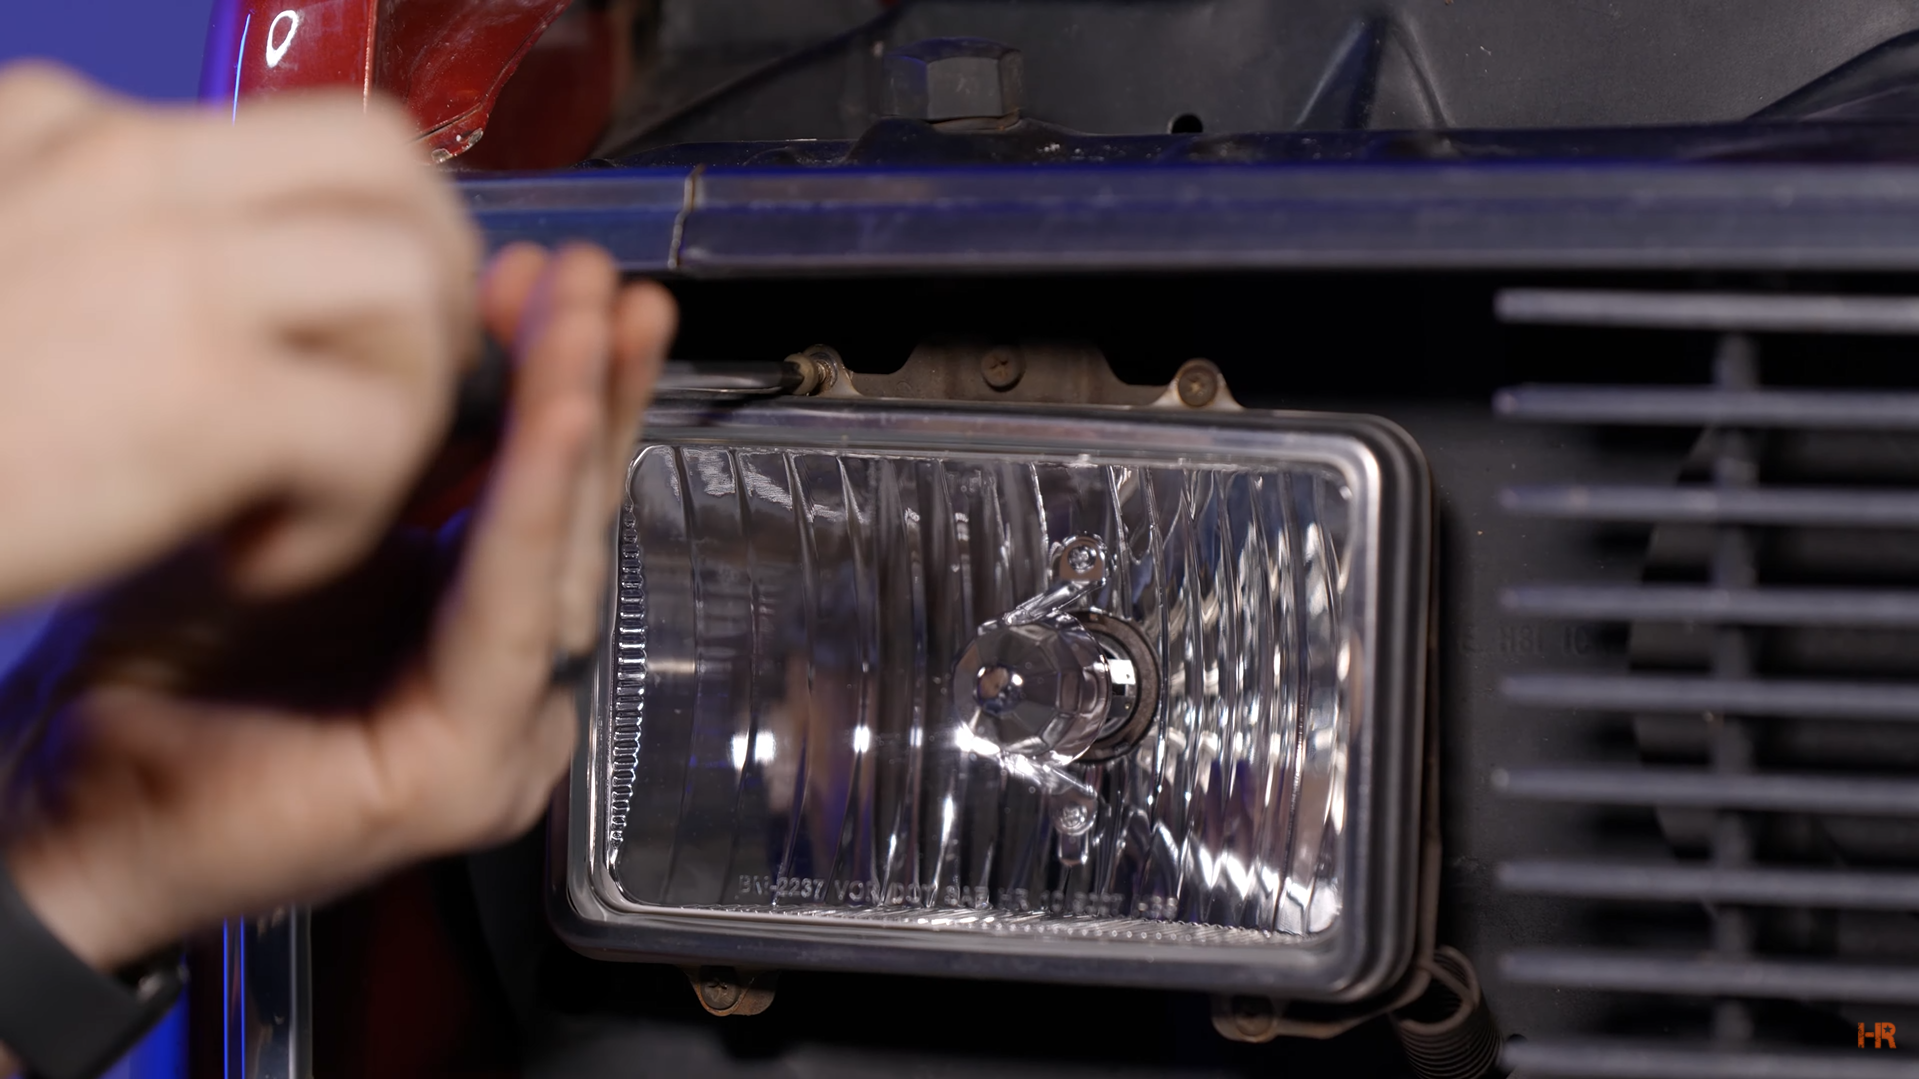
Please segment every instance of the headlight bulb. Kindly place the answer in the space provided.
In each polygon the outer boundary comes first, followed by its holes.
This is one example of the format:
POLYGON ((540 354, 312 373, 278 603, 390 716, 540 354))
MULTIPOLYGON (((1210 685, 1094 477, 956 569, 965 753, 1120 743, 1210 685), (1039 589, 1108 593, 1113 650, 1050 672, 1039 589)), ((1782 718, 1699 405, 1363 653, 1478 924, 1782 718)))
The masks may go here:
POLYGON ((983 626, 956 663, 953 685, 973 690, 954 694, 965 747, 979 755, 997 757, 1008 774, 1031 783, 1047 797, 1049 810, 1063 843, 1060 857, 1070 862, 1078 856, 1067 839, 1085 835, 1097 821, 1097 791, 1071 768, 1099 746, 1107 760, 1137 743, 1151 724, 1153 703, 1142 701, 1140 670, 1156 663, 1143 637, 1128 624, 1092 609, 1074 610, 1107 581, 1109 557, 1100 538, 1081 534, 1055 547, 1051 588, 983 626))

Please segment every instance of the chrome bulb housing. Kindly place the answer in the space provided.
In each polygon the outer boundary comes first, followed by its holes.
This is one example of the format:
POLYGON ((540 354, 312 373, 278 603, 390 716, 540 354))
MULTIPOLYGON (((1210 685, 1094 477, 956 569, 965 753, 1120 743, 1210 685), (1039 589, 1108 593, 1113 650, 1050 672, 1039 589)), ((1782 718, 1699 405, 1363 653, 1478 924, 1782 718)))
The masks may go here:
POLYGON ((1093 747, 1108 719, 1111 690, 1107 658, 1098 641, 1072 615, 1060 614, 1022 625, 989 624, 962 654, 955 668, 954 686, 973 688, 972 694, 955 694, 965 722, 975 737, 989 741, 1001 750, 1059 765, 1071 763, 1093 747))

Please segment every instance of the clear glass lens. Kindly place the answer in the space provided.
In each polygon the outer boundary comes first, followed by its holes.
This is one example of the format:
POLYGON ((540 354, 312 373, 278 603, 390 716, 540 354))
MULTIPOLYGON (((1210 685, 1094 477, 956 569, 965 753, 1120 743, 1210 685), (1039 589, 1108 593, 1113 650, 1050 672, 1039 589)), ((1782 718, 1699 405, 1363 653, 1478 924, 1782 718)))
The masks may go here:
POLYGON ((621 531, 613 651, 598 743, 600 851, 625 900, 640 906, 1203 943, 1306 938, 1333 928, 1342 916, 1342 852, 1367 600, 1348 564, 1367 520, 1351 474, 1329 461, 1213 458, 1154 463, 1131 451, 1092 453, 819 448, 757 430, 725 444, 665 434, 638 454, 621 531), (1076 537, 1098 537, 1110 559, 1104 580, 1067 609, 1093 626, 1122 621, 1151 651, 1147 669, 1094 656, 1121 702, 1143 678, 1158 678, 1152 721, 1110 760, 1052 765, 1002 748, 978 733, 983 701, 1011 717, 1010 661, 991 660, 956 679, 955 666, 988 624, 1058 585, 1053 555, 1076 537))

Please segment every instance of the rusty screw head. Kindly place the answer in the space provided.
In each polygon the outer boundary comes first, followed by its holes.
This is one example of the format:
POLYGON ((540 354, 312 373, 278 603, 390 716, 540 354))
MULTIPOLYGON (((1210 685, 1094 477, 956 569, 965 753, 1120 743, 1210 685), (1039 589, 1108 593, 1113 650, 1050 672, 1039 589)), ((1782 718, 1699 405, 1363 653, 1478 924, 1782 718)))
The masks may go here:
POLYGON ((739 975, 730 968, 712 967, 702 967, 699 972, 698 989, 702 1002, 709 1010, 720 1012, 730 1011, 738 1005, 745 992, 745 988, 739 975))
POLYGON ((1272 1041, 1281 1032, 1280 1008, 1267 998, 1247 996, 1214 997, 1213 1018, 1215 1029, 1223 1036, 1234 1041, 1257 1044, 1272 1041))
POLYGON ((1184 365, 1176 377, 1175 384, 1180 401, 1189 407, 1202 408, 1212 404, 1219 394, 1222 382, 1219 371, 1207 360, 1193 360, 1184 365))
POLYGON ((688 978, 701 1005, 710 1013, 717 1016, 749 1016, 763 1013, 774 1001, 778 976, 777 971, 747 970, 721 966, 682 966, 682 970, 688 978))
POLYGON ((1024 358, 1015 351, 997 347, 981 358, 981 374, 987 385, 997 391, 1006 392, 1017 386, 1025 374, 1026 366, 1024 358))

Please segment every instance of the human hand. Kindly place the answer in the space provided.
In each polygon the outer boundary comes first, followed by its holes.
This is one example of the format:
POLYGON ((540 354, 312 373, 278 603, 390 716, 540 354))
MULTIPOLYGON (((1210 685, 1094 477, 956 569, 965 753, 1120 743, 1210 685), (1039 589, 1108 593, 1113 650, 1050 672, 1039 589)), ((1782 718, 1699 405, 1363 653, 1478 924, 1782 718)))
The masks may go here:
POLYGON ((549 683, 555 653, 583 650, 596 640, 610 554, 608 533, 637 426, 675 322, 670 298, 653 284, 620 289, 612 263, 596 249, 572 248, 555 255, 520 246, 499 256, 482 289, 484 315, 497 338, 518 343, 513 410, 488 491, 475 513, 451 583, 432 610, 435 587, 428 547, 391 541, 354 573, 317 593, 265 603, 226 586, 219 559, 191 553, 102 597, 90 629, 75 641, 57 694, 67 700, 36 755, 5 857, 23 895, 57 936, 96 967, 114 968, 194 928, 234 915, 331 896, 414 859, 507 839, 538 819, 577 736, 572 691, 549 683))
POLYGON ((0 608, 125 570, 214 527, 223 530, 223 571, 249 593, 280 593, 316 583, 361 558, 378 539, 427 458, 443 439, 459 363, 472 348, 479 244, 449 185, 421 159, 410 124, 396 107, 350 94, 310 96, 253 104, 236 124, 209 110, 149 107, 106 95, 51 66, 22 64, 0 73, 0 411, 0 608))

